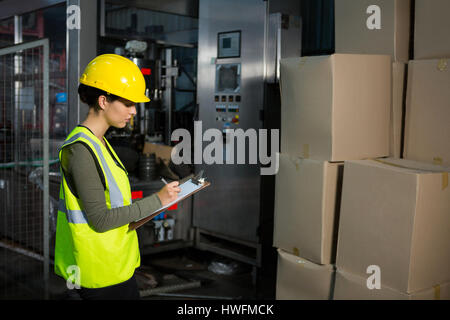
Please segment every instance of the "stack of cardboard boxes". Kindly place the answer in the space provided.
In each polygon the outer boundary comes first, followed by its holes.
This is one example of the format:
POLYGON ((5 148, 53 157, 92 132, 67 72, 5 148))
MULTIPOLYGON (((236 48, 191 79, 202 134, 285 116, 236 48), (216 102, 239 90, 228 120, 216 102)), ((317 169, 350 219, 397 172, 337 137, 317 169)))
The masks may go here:
MULTIPOLYGON (((335 0, 336 55, 284 59, 281 63, 282 120, 280 165, 276 180, 274 246, 278 248, 277 299, 444 299, 450 297, 450 205, 450 187, 448 183, 448 169, 425 161, 444 164, 450 152, 450 121, 448 104, 449 72, 442 59, 423 62, 410 61, 404 143, 406 159, 401 159, 403 105, 409 45, 410 0, 335 0), (436 67, 424 71, 434 61, 436 67), (420 108, 429 108, 429 115, 420 108), (424 146, 428 148, 427 155, 423 154, 424 146)), ((429 39, 417 25, 423 3, 416 0, 416 47, 418 35, 429 39)))
MULTIPOLYGON (((375 161, 346 161, 341 205, 341 215, 336 266, 337 270, 334 294, 334 299, 450 299, 450 188, 447 183, 450 169, 450 113, 449 102, 450 72, 445 59, 450 58, 450 44, 448 32, 450 24, 444 13, 450 11, 450 2, 443 0, 415 0, 414 41, 414 60, 408 61, 407 80, 402 85, 400 73, 395 73, 396 61, 393 66, 393 95, 391 131, 391 144, 394 148, 391 158, 375 161), (403 159, 398 159, 398 133, 401 128, 397 119, 404 117, 404 140, 403 159), (402 115, 399 101, 400 87, 407 88, 405 114, 402 115)), ((409 8, 409 1, 398 0, 395 8, 409 8)), ((397 11, 394 16, 398 24, 406 15, 397 11)), ((397 43, 404 41, 394 34, 397 43)), ((380 0, 381 13, 385 12, 380 0)))
POLYGON ((415 0, 415 23, 414 60, 408 62, 408 87, 406 107, 405 141, 404 158, 433 163, 450 167, 450 51, 450 20, 448 16, 450 12, 450 1, 444 0, 415 0))

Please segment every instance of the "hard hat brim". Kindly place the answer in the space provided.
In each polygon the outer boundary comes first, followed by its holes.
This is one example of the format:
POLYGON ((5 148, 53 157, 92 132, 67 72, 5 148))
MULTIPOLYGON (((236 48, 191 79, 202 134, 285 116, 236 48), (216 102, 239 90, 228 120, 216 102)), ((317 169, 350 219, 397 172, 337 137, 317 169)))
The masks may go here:
POLYGON ((145 103, 150 101, 150 99, 146 96, 144 95, 135 101, 133 100, 129 100, 134 102, 137 103, 145 103))
POLYGON ((115 95, 122 98, 126 99, 135 103, 145 103, 150 101, 150 100, 147 96, 143 95, 141 95, 137 97, 133 96, 129 96, 122 94, 118 94, 113 91, 110 91, 105 88, 97 83, 91 83, 82 78, 78 81, 82 84, 96 88, 115 95))

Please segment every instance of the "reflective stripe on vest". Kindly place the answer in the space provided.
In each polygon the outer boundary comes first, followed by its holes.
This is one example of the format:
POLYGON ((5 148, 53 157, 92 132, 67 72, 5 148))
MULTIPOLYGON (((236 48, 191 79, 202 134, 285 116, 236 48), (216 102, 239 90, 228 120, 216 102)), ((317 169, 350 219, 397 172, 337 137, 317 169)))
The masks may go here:
POLYGON ((100 146, 93 140, 83 132, 79 132, 73 136, 64 143, 61 148, 62 148, 76 140, 81 137, 89 141, 94 147, 96 152, 100 159, 102 163, 103 171, 105 172, 109 185, 109 189, 111 201, 111 207, 114 208, 120 207, 124 205, 123 197, 117 184, 105 160, 100 146))
POLYGON ((69 223, 80 224, 86 224, 88 223, 85 212, 81 210, 67 210, 65 204, 65 200, 63 199, 59 199, 59 201, 58 210, 66 214, 67 219, 69 223))

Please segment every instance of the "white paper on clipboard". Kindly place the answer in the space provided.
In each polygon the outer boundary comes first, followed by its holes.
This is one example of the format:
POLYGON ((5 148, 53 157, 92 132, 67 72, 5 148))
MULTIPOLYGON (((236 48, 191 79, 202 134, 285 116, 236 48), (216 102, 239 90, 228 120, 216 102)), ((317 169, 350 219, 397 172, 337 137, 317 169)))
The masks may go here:
POLYGON ((178 186, 182 189, 181 190, 178 194, 178 195, 177 199, 173 201, 159 209, 155 211, 164 211, 176 203, 180 201, 184 198, 187 197, 199 189, 204 185, 202 184, 198 185, 192 182, 192 180, 191 179, 178 186))
POLYGON ((180 185, 179 186, 181 190, 178 194, 177 199, 153 212, 148 216, 139 220, 133 222, 129 224, 129 230, 134 230, 138 228, 144 224, 149 221, 154 217, 167 209, 176 203, 181 201, 195 193, 200 190, 210 185, 210 183, 203 180, 203 182, 198 184, 193 182, 192 179, 190 179, 180 185))

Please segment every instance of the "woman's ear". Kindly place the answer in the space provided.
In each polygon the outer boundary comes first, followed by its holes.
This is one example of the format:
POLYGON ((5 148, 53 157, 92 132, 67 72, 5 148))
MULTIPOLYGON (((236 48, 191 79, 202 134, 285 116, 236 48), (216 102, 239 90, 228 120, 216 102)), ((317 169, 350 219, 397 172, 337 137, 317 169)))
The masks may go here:
POLYGON ((98 101, 99 109, 104 110, 106 109, 108 101, 107 102, 107 98, 103 95, 101 95, 98 97, 98 101))

